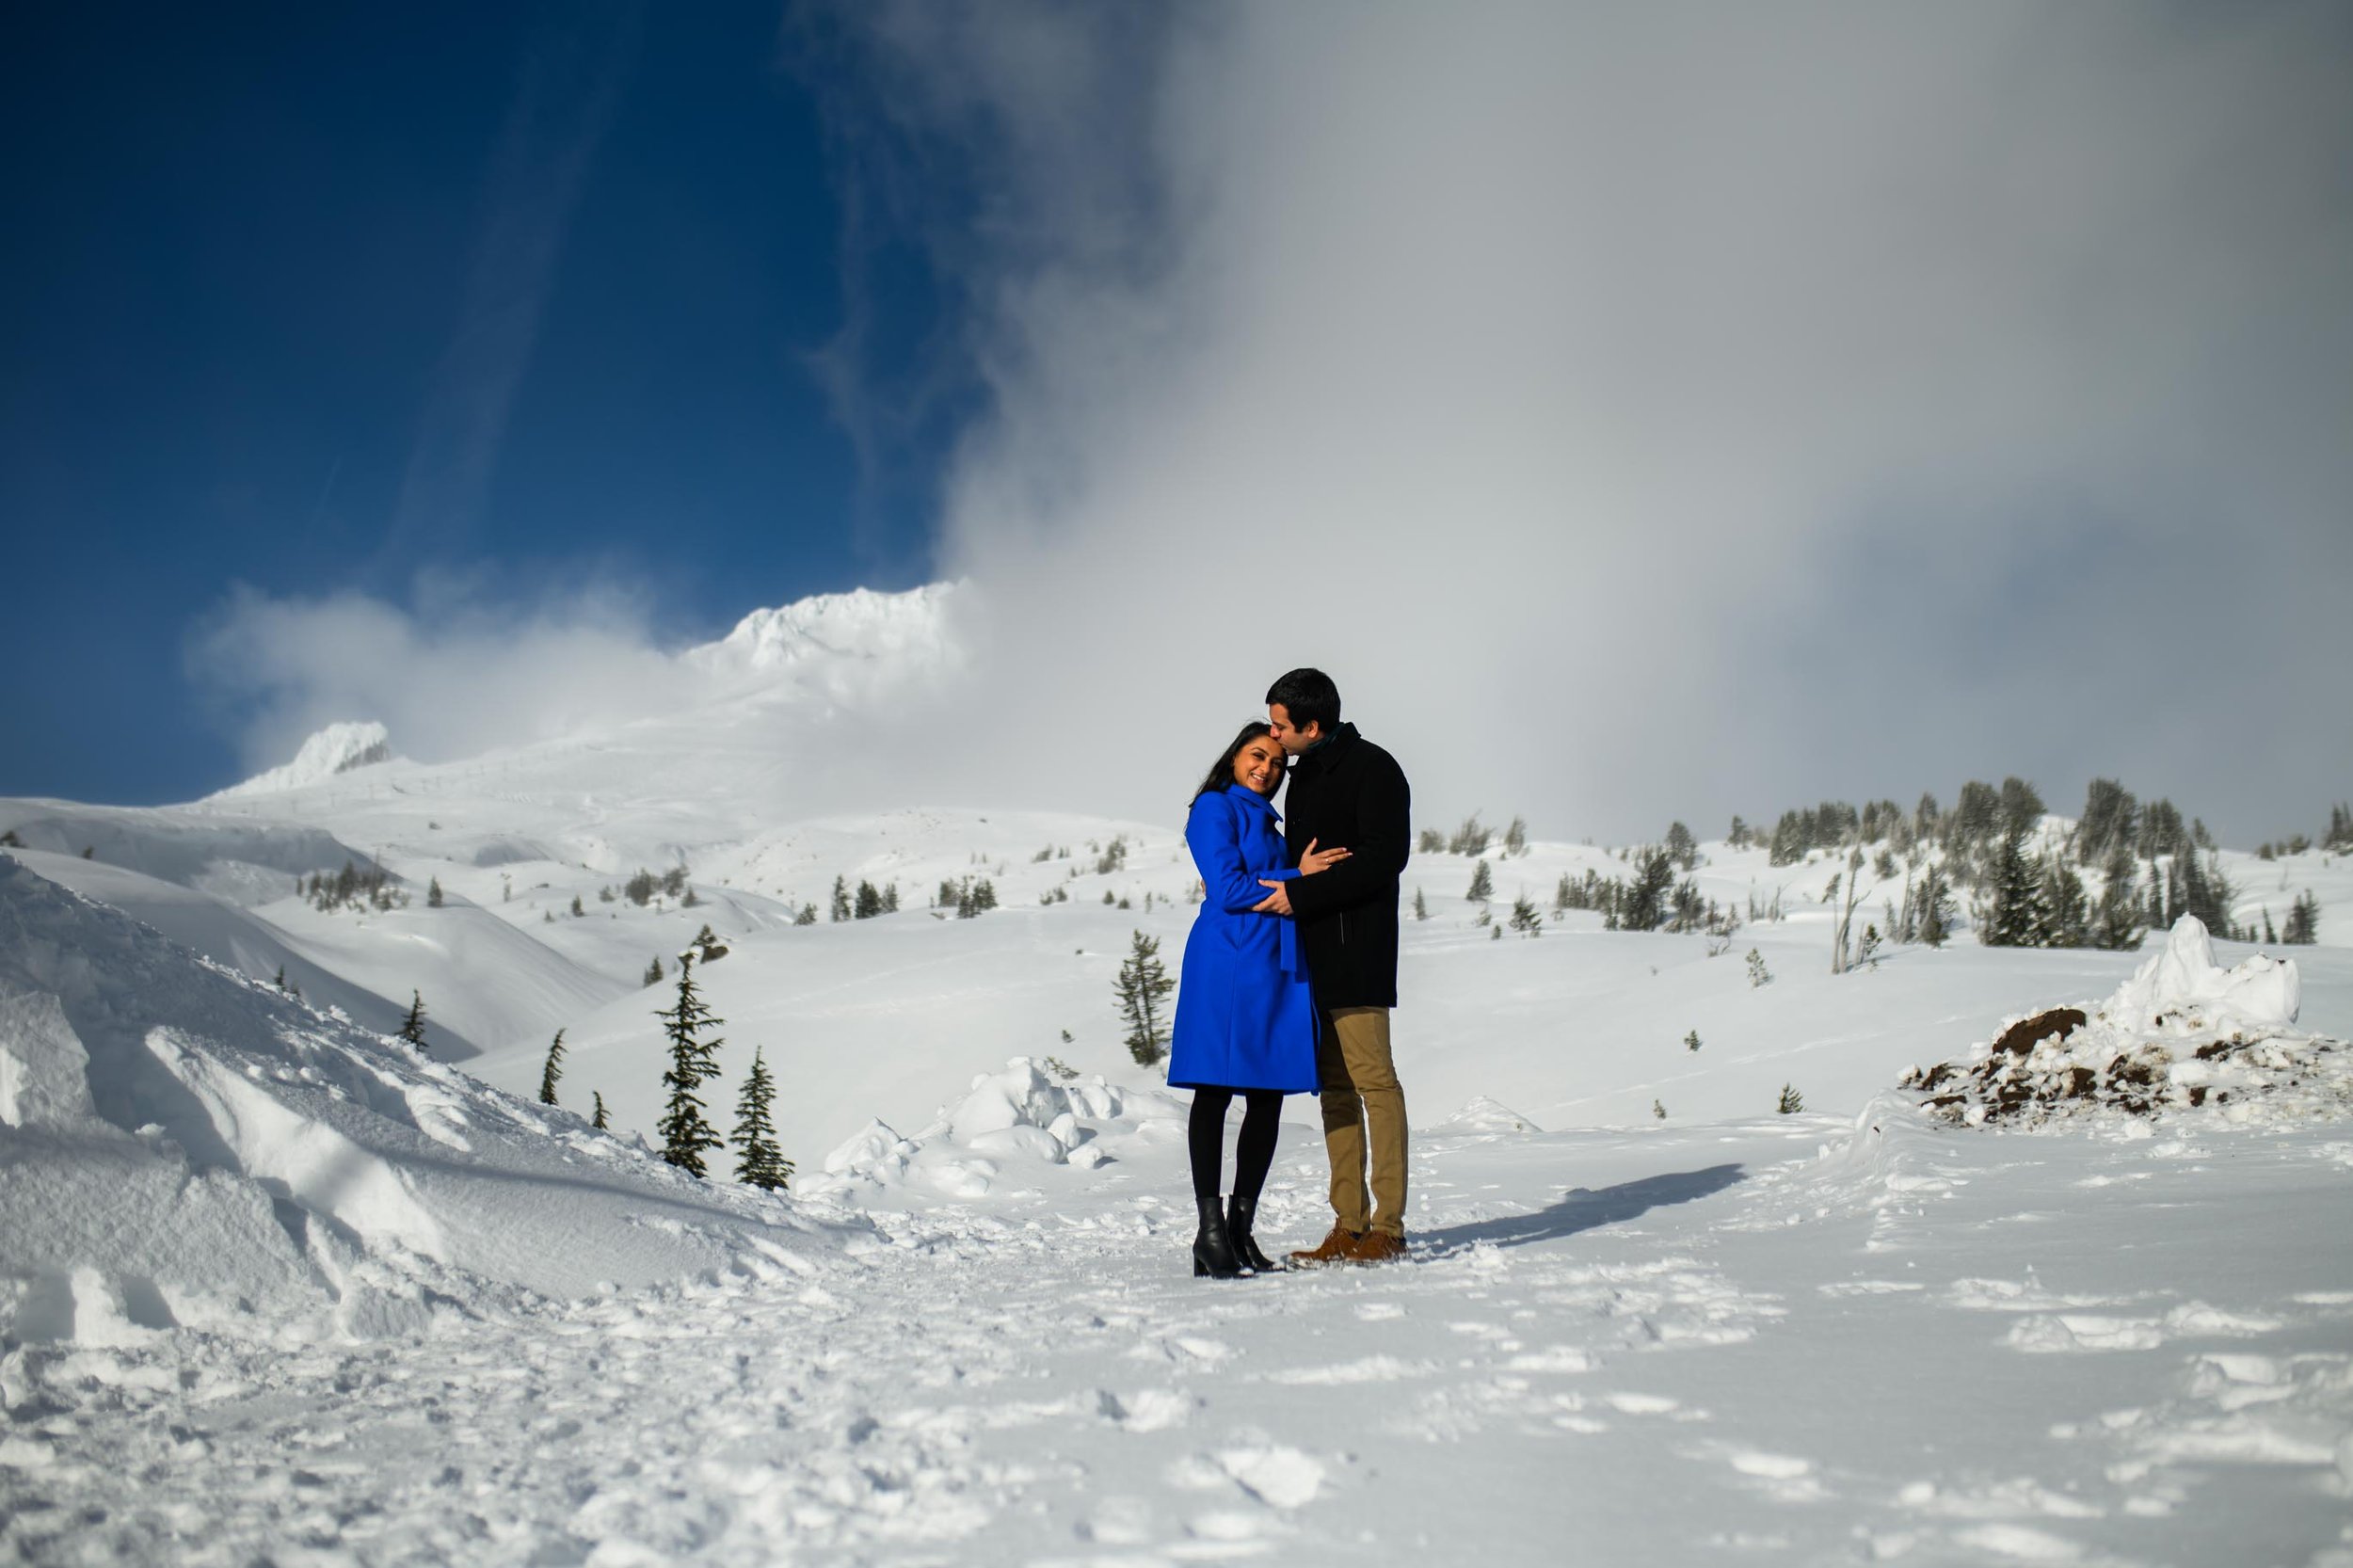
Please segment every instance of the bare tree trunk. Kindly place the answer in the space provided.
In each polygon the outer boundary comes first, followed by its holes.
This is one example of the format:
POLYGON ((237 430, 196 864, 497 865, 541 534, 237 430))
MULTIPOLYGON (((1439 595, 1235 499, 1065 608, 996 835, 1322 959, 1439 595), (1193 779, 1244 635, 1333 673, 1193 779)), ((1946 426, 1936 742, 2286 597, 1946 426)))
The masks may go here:
POLYGON ((1834 928, 1834 941, 1831 972, 1834 975, 1844 974, 1849 967, 1851 916, 1860 897, 1861 871, 1865 864, 1865 855, 1858 841, 1849 852, 1841 913, 1834 928))

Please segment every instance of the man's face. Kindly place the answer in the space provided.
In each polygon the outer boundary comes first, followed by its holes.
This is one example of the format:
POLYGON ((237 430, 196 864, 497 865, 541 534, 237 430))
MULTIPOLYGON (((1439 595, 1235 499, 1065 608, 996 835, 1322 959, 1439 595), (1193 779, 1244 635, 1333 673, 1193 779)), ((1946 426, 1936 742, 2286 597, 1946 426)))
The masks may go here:
POLYGON ((1298 757, 1324 734, 1321 723, 1313 721, 1303 730, 1291 723, 1286 706, 1273 703, 1269 709, 1269 722, 1273 737, 1289 756, 1298 757))

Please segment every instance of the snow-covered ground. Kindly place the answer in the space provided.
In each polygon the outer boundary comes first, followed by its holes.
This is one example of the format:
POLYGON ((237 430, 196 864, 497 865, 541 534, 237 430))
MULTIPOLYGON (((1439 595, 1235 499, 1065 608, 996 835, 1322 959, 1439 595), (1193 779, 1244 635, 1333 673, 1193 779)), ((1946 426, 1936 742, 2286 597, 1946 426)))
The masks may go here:
MULTIPOLYGON (((399 760, 397 736, 353 728, 255 785, 181 808, 1 803, 0 1081, 0 1561, 1153 1563, 1266 1557, 1318 1561, 2353 1563, 2353 862, 2224 855, 2244 918, 2313 889, 2322 946, 2287 950, 2294 979, 2229 942, 2157 979, 2162 938, 2137 953, 1903 947, 1833 977, 1828 859, 1772 869, 1761 850, 1702 845, 1704 896, 1784 908, 1732 938, 1616 932, 1549 908, 1561 875, 1627 873, 1615 851, 1545 840, 1491 863, 1499 912, 1522 891, 1548 914, 1534 939, 1480 924, 1468 857, 1422 855, 1408 872, 1398 1057, 1417 1124, 1409 1263, 1221 1283, 1191 1278, 1181 1096, 1127 1059, 1110 981, 1139 930, 1173 963, 1193 913, 1178 826, 973 808, 798 821, 776 807, 773 741, 702 714, 442 765, 399 760), (2179 1081, 2245 1086, 2241 1098, 2142 1119, 2097 1110, 2027 1131, 1945 1125, 1888 1092, 1908 1068, 1968 1062, 2014 1017, 2073 1004, 2097 1026, 2019 1062, 2041 1085, 2133 1041, 2178 1044, 2179 1081), (790 1197, 681 1177, 648 1153, 665 1064, 646 971, 709 924, 728 953, 696 969, 725 1026, 711 1117, 725 1129, 755 1048, 776 1074, 790 1197), (320 911, 296 888, 349 860, 395 872, 406 905, 320 911), (824 918, 836 879, 898 889, 899 912, 839 924, 824 918), (933 904, 942 883, 987 878, 1000 906, 971 920, 933 904), (2227 1021, 2173 1006, 2233 1000, 2246 1053, 2202 1062, 2227 1021), (385 1040, 415 992, 429 1009, 424 1054, 385 1040), (551 1035, 568 1046, 557 1109, 534 1103, 551 1035), (640 868, 691 887, 635 903, 622 889, 640 868)), ((926 617, 849 601, 752 621, 710 655, 748 682, 730 702, 846 701, 888 675, 858 639, 933 648, 926 617)), ((1293 1099, 1260 1231, 1270 1246, 1311 1244, 1327 1223, 1313 1104, 1293 1099)))

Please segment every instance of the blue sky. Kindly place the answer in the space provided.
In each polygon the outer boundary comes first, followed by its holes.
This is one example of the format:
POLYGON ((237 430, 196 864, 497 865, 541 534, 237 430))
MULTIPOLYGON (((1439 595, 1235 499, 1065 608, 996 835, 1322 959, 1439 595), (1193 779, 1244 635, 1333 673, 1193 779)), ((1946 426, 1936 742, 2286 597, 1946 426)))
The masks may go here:
POLYGON ((186 640, 235 583, 277 598, 360 591, 432 615, 431 571, 514 600, 585 574, 635 588, 663 635, 709 635, 749 609, 824 590, 926 581, 935 472, 958 403, 932 351, 950 320, 924 251, 869 222, 846 229, 843 138, 828 137, 811 91, 816 48, 767 3, 681 7, 41 8, 13 19, 4 107, 10 243, 0 253, 0 512, 10 588, 0 657, 18 676, 0 686, 0 792, 132 802, 186 798, 239 776, 233 721, 182 677, 186 640), (912 413, 850 429, 825 366, 912 413))
POLYGON ((0 791, 123 801, 186 798, 281 760, 319 723, 379 717, 406 755, 438 760, 676 700, 667 653, 761 606, 852 585, 968 584, 952 695, 872 714, 861 781, 809 779, 792 808, 997 802, 1157 811, 1285 666, 1328 667, 1370 731, 1413 758, 1417 808, 1525 815, 1539 835, 1631 840, 1830 798, 1912 798, 2015 773, 2071 808, 2095 776, 2175 802, 2238 843, 2318 826, 2353 783, 2341 672, 2353 664, 2353 14, 2338 0, 2197 8, 2008 0, 1956 6, 1491 0, 1474 13, 1408 0, 1128 5, 1047 0, 790 0, 675 7, 601 0, 564 6, 28 14, 0 58, 8 245, 0 253, 0 507, 11 614, 0 619, 0 791), (1073 746, 1074 714, 1122 744, 1073 746))

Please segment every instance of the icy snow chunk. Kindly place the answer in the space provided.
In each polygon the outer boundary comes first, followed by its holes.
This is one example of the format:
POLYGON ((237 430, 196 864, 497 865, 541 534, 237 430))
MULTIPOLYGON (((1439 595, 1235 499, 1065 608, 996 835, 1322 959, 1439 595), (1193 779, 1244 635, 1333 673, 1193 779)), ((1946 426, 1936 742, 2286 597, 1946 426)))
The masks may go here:
POLYGON ((2257 953, 2227 972, 2216 963, 2207 928, 2194 916, 2184 916, 2175 923, 2163 949, 2145 963, 2106 1002, 2101 1011, 2115 1023, 2146 1031, 2184 1023, 2217 1032, 2274 1032, 2293 1027, 2300 1012, 2300 983, 2296 964, 2257 953))
POLYGON ((89 1094, 88 1055, 67 1019, 57 998, 51 994, 0 991, 0 1124, 20 1128, 73 1128, 98 1120, 89 1094))

